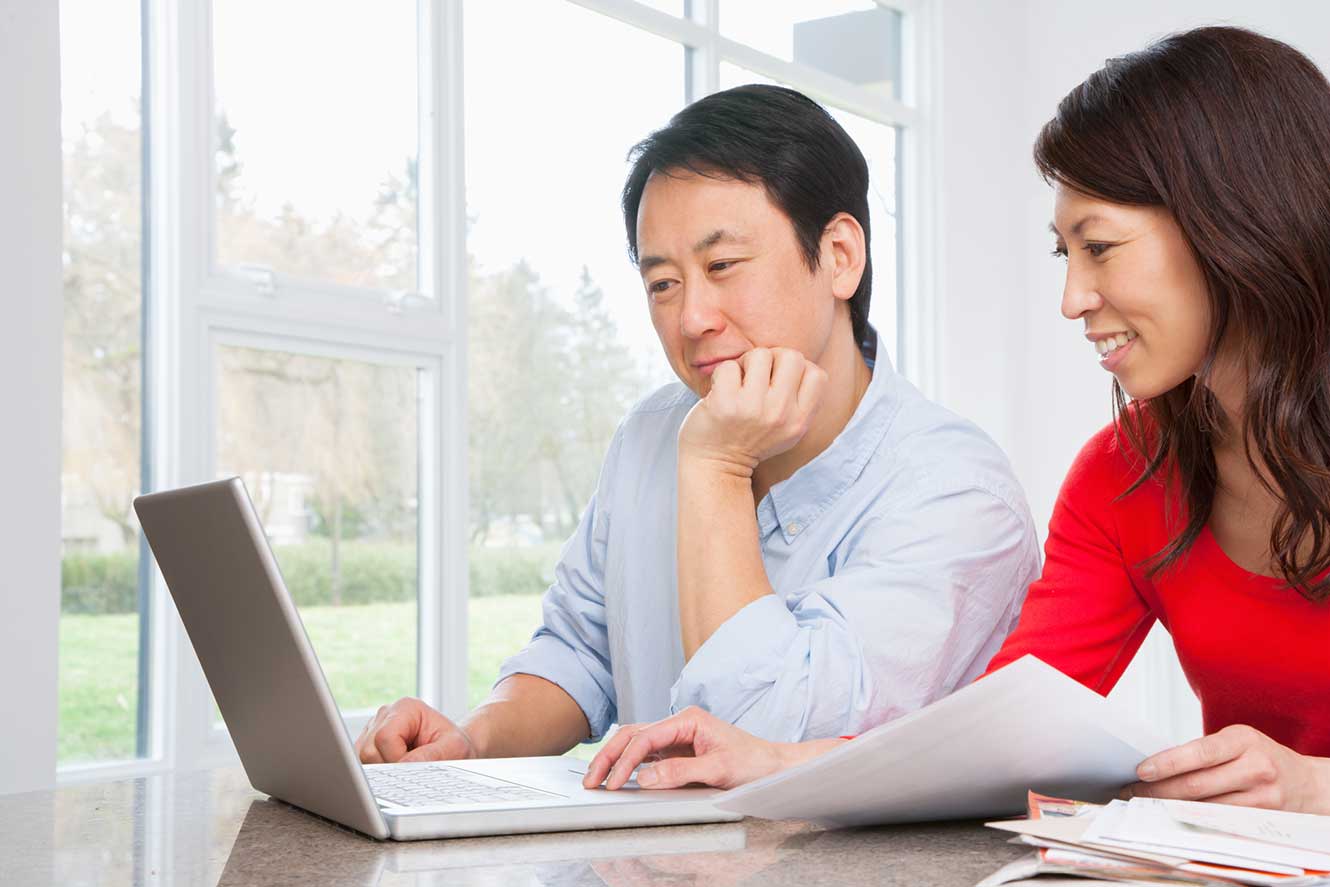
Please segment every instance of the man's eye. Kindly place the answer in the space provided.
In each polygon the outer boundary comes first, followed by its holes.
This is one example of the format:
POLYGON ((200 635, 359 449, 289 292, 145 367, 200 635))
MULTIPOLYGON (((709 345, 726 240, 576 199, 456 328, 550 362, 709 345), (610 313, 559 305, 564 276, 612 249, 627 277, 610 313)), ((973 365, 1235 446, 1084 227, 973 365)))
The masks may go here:
POLYGON ((712 263, 709 267, 710 272, 716 272, 723 271, 735 264, 733 261, 720 261, 712 263))
POLYGON ((673 282, 669 280, 659 280, 648 285, 648 292, 654 295, 658 295, 666 291, 673 282))

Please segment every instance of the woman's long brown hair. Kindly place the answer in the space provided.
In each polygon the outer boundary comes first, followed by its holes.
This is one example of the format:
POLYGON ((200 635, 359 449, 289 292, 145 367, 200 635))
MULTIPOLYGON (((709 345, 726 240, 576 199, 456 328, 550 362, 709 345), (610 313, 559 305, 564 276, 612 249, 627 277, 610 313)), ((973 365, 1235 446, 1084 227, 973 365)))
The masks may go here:
POLYGON ((1145 466, 1124 496, 1157 474, 1166 479, 1185 524, 1146 565, 1151 576, 1175 563, 1195 541, 1211 515, 1218 479, 1212 443, 1216 435, 1241 434, 1249 464, 1280 503, 1268 542, 1276 565, 1288 585, 1315 602, 1330 598, 1330 578, 1319 580, 1330 568, 1330 82, 1307 57, 1282 42, 1236 27, 1207 27, 1169 36, 1138 52, 1111 60, 1068 94, 1038 136, 1033 157, 1044 178, 1113 203, 1165 207, 1177 221, 1206 278, 1211 310, 1207 356, 1195 377, 1133 409, 1115 379, 1113 386, 1115 419, 1145 466), (1246 387, 1241 427, 1230 429, 1208 386, 1222 340, 1235 344, 1231 359, 1243 369, 1246 387))

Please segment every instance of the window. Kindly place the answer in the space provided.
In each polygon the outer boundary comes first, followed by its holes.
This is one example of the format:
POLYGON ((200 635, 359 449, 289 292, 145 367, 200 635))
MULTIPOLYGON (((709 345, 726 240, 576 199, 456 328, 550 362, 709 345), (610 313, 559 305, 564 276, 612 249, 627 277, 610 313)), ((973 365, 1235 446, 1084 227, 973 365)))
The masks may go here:
POLYGON ((901 13, 868 0, 824 0, 810 4, 805 0, 720 0, 720 30, 724 36, 780 59, 835 76, 844 82, 869 89, 885 97, 899 99, 901 95, 901 13))
POLYGON ((363 711, 417 691, 418 487, 419 434, 417 368, 298 354, 289 351, 224 344, 217 347, 218 414, 217 475, 243 478, 338 704, 345 711, 363 711))
POLYGON ((140 541, 129 504, 135 493, 238 474, 245 482, 348 725, 355 731, 373 706, 412 693, 458 716, 486 694, 501 662, 531 636, 558 551, 582 514, 615 426, 634 401, 672 378, 651 326, 640 281, 628 258, 618 200, 629 147, 691 100, 737 82, 771 81, 798 87, 829 107, 865 151, 871 168, 875 323, 891 349, 920 327, 902 295, 919 289, 901 245, 923 230, 909 214, 920 117, 902 58, 903 23, 916 16, 870 0, 768 4, 742 0, 395 0, 373 7, 238 0, 165 7, 146 0, 141 41, 138 8, 66 0, 64 16, 66 201, 65 581, 61 652, 61 763, 147 757, 128 770, 212 763, 233 755, 189 646, 140 541))
POLYGON ((214 5, 215 181, 216 257, 221 266, 270 271, 298 279, 406 291, 417 291, 417 171, 416 10, 412 0, 394 0, 361 7, 304 2, 265 3, 254 0, 232 0, 214 5))
POLYGON ((138 3, 68 0, 61 4, 64 217, 64 336, 62 434, 62 584, 59 667, 60 711, 58 759, 62 765, 131 758, 143 753, 147 671, 140 655, 146 644, 145 587, 139 532, 131 502, 142 488, 143 403, 142 146, 140 111, 140 24, 138 3))
POLYGON ((468 252, 468 390, 471 583, 468 704, 475 705, 487 694, 503 658, 521 648, 540 621, 540 602, 563 544, 575 527, 594 486, 612 431, 634 402, 671 377, 649 320, 640 278, 628 259, 618 195, 627 172, 626 153, 632 145, 684 105, 684 46, 571 4, 475 0, 466 5, 468 46, 504 48, 502 52, 474 52, 466 55, 466 109, 468 252), (514 58, 543 77, 510 77, 514 58), (606 71, 636 71, 632 77, 605 77, 606 71), (519 16, 525 25, 516 31, 509 23, 519 16))

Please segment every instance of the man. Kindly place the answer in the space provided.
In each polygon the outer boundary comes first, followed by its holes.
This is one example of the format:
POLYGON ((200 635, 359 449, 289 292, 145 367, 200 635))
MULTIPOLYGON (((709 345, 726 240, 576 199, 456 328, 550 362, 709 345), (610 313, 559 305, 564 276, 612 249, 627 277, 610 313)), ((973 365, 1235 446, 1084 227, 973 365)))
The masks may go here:
POLYGON ((456 725, 414 698, 382 708, 356 742, 363 762, 556 754, 603 735, 612 724, 654 720, 694 704, 761 737, 788 741, 856 732, 920 707, 976 677, 1014 625, 1027 586, 1039 573, 1037 542, 1028 510, 1003 454, 982 432, 928 401, 894 371, 867 320, 871 286, 867 166, 862 153, 820 106, 788 89, 750 85, 701 99, 636 147, 622 200, 630 254, 640 269, 652 321, 678 379, 636 405, 615 433, 594 495, 563 554, 543 604, 543 622, 526 648, 505 662, 490 698, 456 725))

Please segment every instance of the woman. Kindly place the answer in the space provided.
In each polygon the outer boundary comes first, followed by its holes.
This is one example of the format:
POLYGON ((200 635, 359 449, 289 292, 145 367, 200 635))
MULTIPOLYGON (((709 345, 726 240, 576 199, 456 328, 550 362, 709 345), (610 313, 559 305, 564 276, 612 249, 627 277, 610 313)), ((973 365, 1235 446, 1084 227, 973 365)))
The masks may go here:
MULTIPOLYGON (((1330 85, 1309 59, 1282 43, 1245 30, 1215 26, 1176 35, 1109 63, 1066 96, 1036 142, 1035 163, 1055 191, 1054 252, 1068 262, 1061 312, 1083 326, 1113 380, 1115 421, 1086 443, 1064 483, 1050 523, 1044 574, 1030 589, 1018 626, 989 667, 992 671, 1030 652, 1101 693, 1110 692, 1157 618, 1170 630, 1187 677, 1201 700, 1207 736, 1144 760, 1130 793, 1330 813, 1330 415, 1330 85)), ((639 785, 664 789, 693 781, 731 787, 817 755, 844 739, 788 745, 765 743, 696 709, 651 725, 633 725, 617 733, 590 765, 586 784, 619 788, 640 761, 661 757, 638 772, 639 785)))

